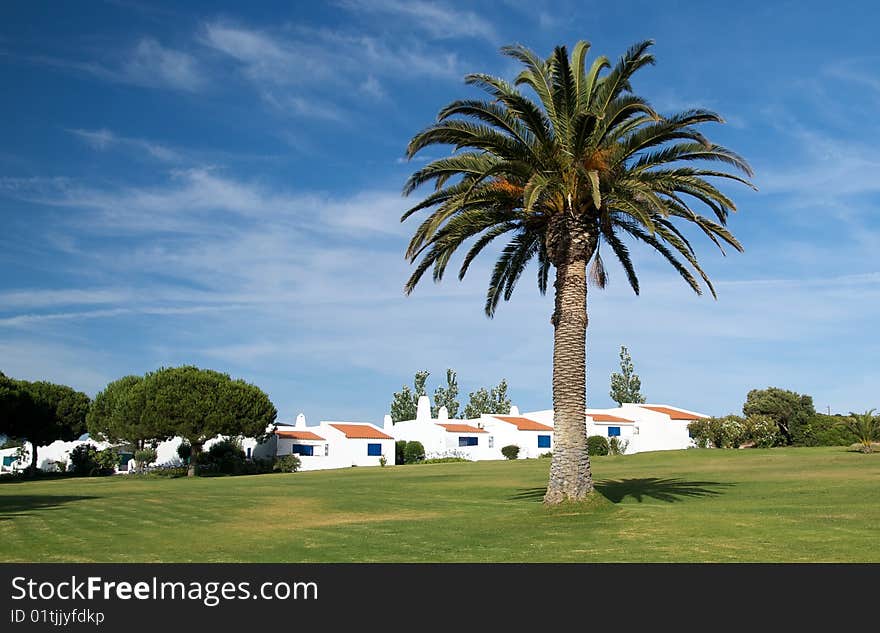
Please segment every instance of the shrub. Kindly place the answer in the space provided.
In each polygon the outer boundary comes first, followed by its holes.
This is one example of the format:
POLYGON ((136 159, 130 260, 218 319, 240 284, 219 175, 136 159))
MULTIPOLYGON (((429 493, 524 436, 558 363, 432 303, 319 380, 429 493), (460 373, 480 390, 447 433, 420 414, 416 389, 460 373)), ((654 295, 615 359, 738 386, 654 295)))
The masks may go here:
POLYGON ((695 420, 688 424, 688 429, 690 437, 693 439, 698 448, 707 448, 710 442, 709 437, 709 424, 707 419, 700 419, 699 420, 695 420))
POLYGON ((395 446, 396 464, 400 465, 406 463, 405 456, 405 449, 407 442, 404 440, 399 440, 395 442, 395 446))
POLYGON ((276 472, 282 472, 293 473, 300 469, 301 463, 299 456, 295 454, 289 454, 276 458, 274 462, 273 469, 276 472))
POLYGON ((601 456, 608 455, 609 451, 609 445, 607 440, 604 436, 598 435, 588 436, 588 454, 591 456, 601 456))
POLYGON ((840 415, 829 415, 817 413, 809 419, 803 427, 799 437, 800 443, 805 446, 848 446, 858 441, 857 437, 848 426, 844 423, 845 417, 840 415))
POLYGON ((776 421, 772 417, 761 415, 754 415, 746 418, 745 425, 747 430, 748 440, 757 448, 769 448, 774 446, 779 443, 781 439, 776 421))
POLYGON ((615 436, 610 438, 608 443, 609 451, 609 455, 621 455, 625 454, 629 444, 629 440, 624 440, 617 436, 615 436))
POLYGON ((520 447, 516 445, 508 445, 501 448, 501 452, 503 456, 509 460, 513 460, 517 459, 520 451, 520 447))
POLYGON ((70 454, 70 470, 77 476, 93 476, 114 474, 119 458, 118 452, 112 447, 99 452, 94 445, 87 443, 75 447, 70 454))
POLYGON ((228 474, 243 474, 245 470, 245 454, 237 440, 223 440, 213 443, 208 450, 199 456, 199 466, 205 473, 228 474))
POLYGON ((874 447, 877 441, 880 440, 880 418, 874 417, 874 408, 861 414, 851 412, 850 416, 842 420, 840 424, 844 426, 857 437, 857 443, 860 448, 861 452, 868 453, 874 452, 874 447))
POLYGON ((380 466, 384 468, 386 466, 387 462, 387 458, 383 455, 381 455, 379 461, 380 466))
POLYGON ((442 463, 450 463, 467 462, 472 461, 466 458, 458 457, 440 457, 438 458, 425 459, 421 463, 425 464, 442 463))
POLYGON ((177 454, 184 464, 188 464, 192 454, 192 448, 190 444, 186 441, 182 441, 177 448, 177 454))
POLYGON ((119 453, 116 449, 111 447, 98 452, 96 456, 96 461, 99 470, 98 474, 103 475, 113 474, 118 466, 120 457, 119 453))
POLYGON ((423 444, 418 441, 408 441, 405 446, 404 453, 404 463, 414 463, 419 462, 425 459, 425 452, 423 444))
POLYGON ((539 457, 540 458, 552 458, 552 451, 548 451, 548 452, 540 454, 539 457))
POLYGON ((156 461, 157 457, 157 451, 153 448, 145 448, 140 450, 135 451, 134 456, 136 467, 139 472, 143 472, 148 466, 156 461))

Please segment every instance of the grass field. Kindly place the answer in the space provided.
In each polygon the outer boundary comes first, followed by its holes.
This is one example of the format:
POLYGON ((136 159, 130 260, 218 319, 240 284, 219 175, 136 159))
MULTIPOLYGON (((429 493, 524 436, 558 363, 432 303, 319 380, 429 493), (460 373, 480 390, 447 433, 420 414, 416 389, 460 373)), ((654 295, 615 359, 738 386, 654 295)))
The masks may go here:
POLYGON ((540 502, 549 466, 549 460, 441 464, 186 480, 110 478, 64 479, 0 484, 0 561, 200 562, 235 561, 320 562, 353 561, 495 561, 499 562, 748 561, 880 561, 880 454, 863 455, 835 447, 759 450, 696 450, 594 458, 593 469, 600 493, 590 504, 547 509, 540 502))

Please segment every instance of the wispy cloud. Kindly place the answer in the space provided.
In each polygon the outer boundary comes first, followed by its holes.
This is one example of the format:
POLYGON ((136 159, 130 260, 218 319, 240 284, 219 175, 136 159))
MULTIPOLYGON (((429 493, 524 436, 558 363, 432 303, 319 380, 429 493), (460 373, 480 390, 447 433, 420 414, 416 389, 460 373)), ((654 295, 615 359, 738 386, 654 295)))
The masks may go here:
POLYGON ((435 39, 460 38, 476 37, 494 41, 497 37, 496 31, 492 23, 472 11, 460 10, 448 4, 440 2, 429 2, 422 0, 343 0, 340 5, 354 12, 376 14, 404 21, 411 28, 422 32, 435 39))
POLYGON ((95 150, 103 151, 118 147, 125 147, 147 155, 155 159, 166 162, 179 162, 182 157, 178 152, 162 144, 143 139, 120 136, 108 129, 103 128, 98 130, 78 129, 71 129, 67 131, 85 142, 95 150))
POLYGON ((189 92, 198 92, 204 89, 208 83, 207 71, 194 55, 164 46, 153 38, 146 37, 141 39, 129 50, 114 55, 120 59, 114 64, 84 60, 67 59, 44 55, 33 55, 20 58, 28 62, 86 74, 105 81, 189 92))

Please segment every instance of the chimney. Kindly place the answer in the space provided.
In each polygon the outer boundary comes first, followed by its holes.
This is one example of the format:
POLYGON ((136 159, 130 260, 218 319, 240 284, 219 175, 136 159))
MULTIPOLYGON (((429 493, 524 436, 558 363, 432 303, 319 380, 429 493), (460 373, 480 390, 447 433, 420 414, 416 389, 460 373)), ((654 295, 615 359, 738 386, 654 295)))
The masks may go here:
POLYGON ((391 416, 388 414, 386 414, 383 419, 383 430, 389 433, 392 429, 393 423, 391 416))
POLYGON ((296 418, 295 424, 295 428, 302 429, 306 427, 306 421, 305 417, 303 413, 299 413, 296 418))
POLYGON ((420 396, 418 400, 416 420, 421 421, 430 421, 431 419, 430 402, 428 396, 420 396))
POLYGON ((438 423, 445 423, 449 421, 448 414, 448 410, 446 406, 441 406, 438 412, 438 423))
POLYGON ((511 405, 509 415, 512 416, 520 416, 520 412, 517 406, 513 405, 511 405))

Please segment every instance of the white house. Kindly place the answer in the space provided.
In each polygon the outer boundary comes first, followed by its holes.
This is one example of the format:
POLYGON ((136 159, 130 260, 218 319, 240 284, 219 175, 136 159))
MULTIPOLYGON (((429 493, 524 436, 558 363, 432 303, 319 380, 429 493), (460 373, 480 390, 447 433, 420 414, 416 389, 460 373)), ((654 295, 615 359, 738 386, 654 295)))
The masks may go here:
MULTIPOLYGON (((69 441, 56 440, 48 445, 37 447, 37 467, 41 470, 48 472, 66 471, 70 464, 70 453, 78 446, 85 444, 92 444, 98 451, 111 447, 109 443, 86 438, 77 440, 69 441)), ((10 448, 0 450, 0 473, 11 473, 24 470, 31 465, 31 445, 25 442, 22 452, 22 459, 18 459, 20 448, 10 448)), ((120 453, 119 463, 117 467, 117 472, 126 472, 133 457, 132 453, 120 453)))
MULTIPOLYGON (((355 466, 379 466, 381 458, 385 458, 386 464, 393 465, 395 461, 394 437, 384 430, 370 423, 358 422, 321 421, 319 425, 308 427, 303 414, 299 414, 293 427, 279 425, 274 434, 275 456, 294 454, 300 456, 301 470, 314 470, 340 468, 355 466)), ((387 428, 392 424, 387 415, 383 425, 387 428)))
MULTIPOLYGON (((608 438, 617 437, 626 443, 626 454, 650 451, 684 449, 694 446, 686 426, 692 421, 709 417, 700 413, 668 405, 654 404, 637 404, 625 403, 620 407, 608 409, 586 409, 586 426, 588 435, 601 435, 608 438)), ((524 415, 548 425, 553 426, 553 409, 526 413, 524 415)))
POLYGON ((483 414, 475 423, 485 429, 491 434, 497 455, 496 459, 504 458, 500 450, 505 446, 515 445, 520 448, 518 458, 524 459, 537 457, 548 452, 552 452, 554 445, 554 434, 552 425, 545 424, 529 416, 520 415, 518 408, 512 405, 509 415, 497 415, 483 414))
POLYGON ((395 440, 418 441, 424 446, 426 458, 461 457, 472 460, 498 459, 502 458, 499 448, 494 445, 494 437, 488 430, 468 421, 462 420, 449 420, 446 407, 441 407, 436 418, 431 417, 429 400, 427 396, 421 396, 418 401, 416 419, 398 422, 392 425, 389 431, 395 440))

